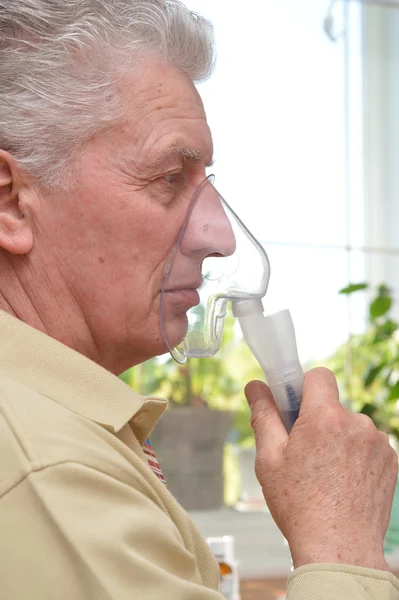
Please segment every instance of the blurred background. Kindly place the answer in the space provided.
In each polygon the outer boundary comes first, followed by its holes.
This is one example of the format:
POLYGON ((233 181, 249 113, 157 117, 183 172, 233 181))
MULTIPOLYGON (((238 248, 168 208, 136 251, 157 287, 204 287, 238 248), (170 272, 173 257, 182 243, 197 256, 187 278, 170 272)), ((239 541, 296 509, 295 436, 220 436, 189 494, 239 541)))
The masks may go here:
MULTIPOLYGON (((183 0, 188 7, 213 21, 217 44, 217 66, 212 78, 199 86, 214 139, 216 187, 265 248, 271 263, 271 282, 264 302, 266 314, 289 307, 295 325, 300 359, 305 369, 321 363, 333 369, 338 377, 342 400, 353 410, 365 412, 390 434, 393 446, 398 436, 399 363, 398 310, 399 264, 399 0, 246 0, 183 0)), ((241 584, 241 600, 285 598, 284 580, 291 566, 288 548, 272 521, 253 473, 254 445, 243 388, 250 379, 264 376, 242 339, 232 316, 227 319, 222 350, 214 359, 193 359, 181 367, 167 356, 147 362, 122 375, 138 392, 168 397, 171 407, 154 431, 152 441, 171 490, 191 514, 205 536, 233 535, 235 547, 233 559, 241 584)), ((388 560, 399 571, 399 525, 395 507, 386 545, 388 560)), ((239 599, 238 583, 231 598, 239 599)))

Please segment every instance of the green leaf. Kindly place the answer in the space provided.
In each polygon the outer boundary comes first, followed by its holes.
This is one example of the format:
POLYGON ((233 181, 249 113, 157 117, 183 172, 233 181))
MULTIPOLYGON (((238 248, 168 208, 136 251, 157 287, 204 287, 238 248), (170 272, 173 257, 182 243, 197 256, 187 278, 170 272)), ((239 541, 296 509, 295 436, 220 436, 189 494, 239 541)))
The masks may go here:
POLYGON ((370 403, 365 403, 359 412, 368 416, 372 419, 374 415, 377 409, 378 408, 374 405, 370 403))
POLYGON ((385 388, 386 386, 389 390, 390 388, 390 380, 394 371, 392 370, 394 369, 390 368, 385 376, 384 380, 385 388))
POLYGON ((387 313, 392 305, 392 298, 385 296, 378 296, 370 305, 369 311, 370 317, 373 320, 387 313))
POLYGON ((380 284, 378 287, 378 292, 379 296, 392 296, 392 292, 390 288, 384 284, 380 284))
POLYGON ((398 400, 399 398, 399 381, 395 383, 391 389, 387 399, 388 403, 390 401, 398 400))
POLYGON ((376 329, 375 337, 374 338, 373 343, 378 343, 387 340, 391 338, 393 333, 398 329, 398 324, 394 321, 388 318, 386 321, 379 325, 376 329))
POLYGON ((364 377, 364 385, 366 389, 372 385, 376 378, 382 370, 386 365, 386 362, 383 362, 377 365, 372 365, 368 368, 364 377))
POLYGON ((339 294, 343 294, 348 295, 353 293, 354 292, 364 290, 368 288, 368 284, 366 283, 360 283, 358 284, 350 284, 346 287, 345 287, 340 290, 339 289, 339 294))

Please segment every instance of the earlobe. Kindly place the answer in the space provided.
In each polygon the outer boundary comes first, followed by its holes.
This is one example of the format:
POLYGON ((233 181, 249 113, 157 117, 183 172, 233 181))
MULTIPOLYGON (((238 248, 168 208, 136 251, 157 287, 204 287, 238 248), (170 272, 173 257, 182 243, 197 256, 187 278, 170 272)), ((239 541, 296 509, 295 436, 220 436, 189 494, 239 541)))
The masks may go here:
POLYGON ((33 234, 31 226, 29 222, 27 222, 25 216, 21 215, 19 218, 15 216, 10 217, 9 215, 2 211, 0 211, 0 247, 13 254, 26 254, 33 248, 33 234))
POLYGON ((3 150, 0 150, 0 247, 9 252, 15 254, 26 254, 32 249, 33 243, 33 233, 28 211, 21 208, 25 205, 24 196, 28 193, 24 182, 19 172, 15 161, 11 154, 3 150))

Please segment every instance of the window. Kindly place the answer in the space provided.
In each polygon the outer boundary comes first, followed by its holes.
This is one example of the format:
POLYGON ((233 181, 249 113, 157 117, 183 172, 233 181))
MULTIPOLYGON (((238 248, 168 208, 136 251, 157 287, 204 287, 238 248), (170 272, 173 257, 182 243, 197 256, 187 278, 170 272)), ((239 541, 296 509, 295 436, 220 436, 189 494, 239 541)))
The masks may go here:
POLYGON ((348 252, 348 245, 364 246, 363 209, 359 157, 361 153, 361 116, 355 102, 360 97, 359 43, 352 38, 359 35, 359 9, 350 13, 351 49, 343 36, 333 43, 322 29, 328 3, 317 0, 249 0, 244 13, 242 3, 232 1, 190 0, 186 4, 210 19, 215 25, 218 59, 215 74, 205 83, 199 85, 214 138, 216 186, 258 239, 263 242, 271 262, 271 277, 269 290, 264 302, 267 313, 289 307, 296 327, 300 357, 304 363, 326 356, 346 339, 350 325, 347 299, 338 296, 338 290, 346 285, 349 279, 357 281, 364 277, 364 252, 348 252), (350 92, 346 87, 349 71, 352 82, 355 73, 358 81, 355 99, 353 86, 350 92), (347 177, 348 165, 357 172, 349 185, 347 177), (349 144, 348 111, 358 118, 350 120, 351 138, 349 144))

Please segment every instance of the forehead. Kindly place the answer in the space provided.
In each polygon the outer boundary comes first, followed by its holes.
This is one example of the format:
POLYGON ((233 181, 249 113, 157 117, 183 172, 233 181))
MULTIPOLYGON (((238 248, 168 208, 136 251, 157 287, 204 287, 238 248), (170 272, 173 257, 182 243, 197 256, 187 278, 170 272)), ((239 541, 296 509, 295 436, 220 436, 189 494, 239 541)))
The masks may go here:
POLYGON ((179 155, 208 162, 212 156, 212 141, 202 101, 192 81, 181 71, 172 66, 158 60, 154 59, 142 63, 131 76, 125 77, 121 89, 124 101, 124 116, 121 131, 124 141, 139 153, 135 158, 157 164, 165 156, 172 158, 179 155))

